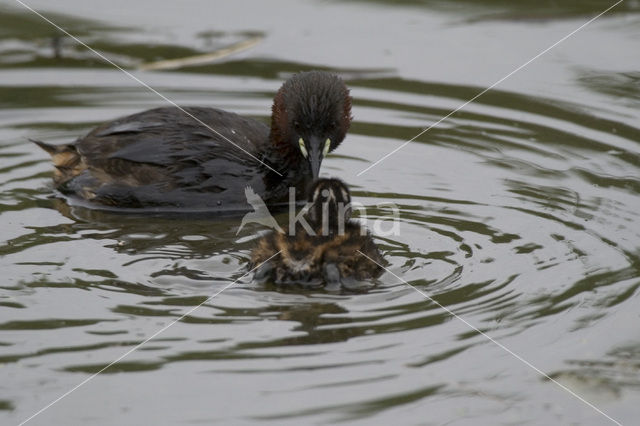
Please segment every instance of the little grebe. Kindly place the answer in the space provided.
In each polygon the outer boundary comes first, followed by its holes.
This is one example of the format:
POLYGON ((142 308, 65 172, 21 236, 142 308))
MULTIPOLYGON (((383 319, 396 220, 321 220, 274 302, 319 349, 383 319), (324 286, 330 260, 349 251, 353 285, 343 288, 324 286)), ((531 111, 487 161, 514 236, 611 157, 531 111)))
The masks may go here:
POLYGON ((322 159, 342 142, 351 123, 351 99, 348 89, 339 77, 325 72, 313 71, 295 74, 281 86, 274 99, 270 127, 258 121, 214 108, 194 107, 161 107, 118 119, 101 125, 74 143, 56 146, 34 141, 51 155, 55 166, 54 182, 60 192, 87 200, 96 206, 136 208, 148 207, 157 210, 247 211, 249 207, 244 196, 245 188, 249 186, 270 206, 287 201, 290 186, 295 188, 298 199, 304 199, 306 189, 318 176, 322 159))
POLYGON ((327 290, 337 290, 342 287, 353 290, 363 289, 362 282, 379 276, 382 272, 384 260, 370 234, 358 223, 350 219, 351 213, 350 194, 344 183, 337 179, 318 179, 309 190, 309 203, 305 206, 307 222, 296 223, 295 235, 287 235, 281 232, 271 232, 262 238, 252 252, 250 265, 258 267, 253 278, 259 282, 271 281, 278 285, 295 284, 311 287, 326 285, 327 290))

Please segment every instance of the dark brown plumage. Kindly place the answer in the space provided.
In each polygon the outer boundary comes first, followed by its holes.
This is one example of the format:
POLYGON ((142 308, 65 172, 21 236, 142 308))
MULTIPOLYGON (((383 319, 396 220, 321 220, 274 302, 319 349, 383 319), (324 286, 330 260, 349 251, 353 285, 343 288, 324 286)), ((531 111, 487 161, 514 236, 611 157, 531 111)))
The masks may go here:
POLYGON ((384 259, 368 231, 359 224, 351 219, 350 195, 347 187, 338 179, 320 179, 310 188, 306 216, 307 222, 296 223, 295 236, 273 231, 260 239, 251 256, 251 267, 257 267, 254 279, 261 282, 270 281, 280 285, 295 284, 312 287, 325 285, 328 290, 336 290, 342 287, 349 289, 362 289, 362 282, 373 279, 381 274, 383 269, 377 264, 385 264, 384 259), (359 251, 374 260, 375 262, 362 255, 359 251))
POLYGON ((294 75, 281 86, 274 99, 270 128, 261 122, 214 108, 186 107, 185 112, 175 107, 157 108, 105 123, 74 143, 56 146, 34 141, 51 155, 56 168, 54 179, 57 189, 63 193, 87 200, 96 206, 147 208, 166 210, 248 211, 249 207, 244 196, 244 190, 248 185, 270 206, 287 202, 290 187, 295 188, 298 199, 304 198, 305 190, 318 175, 322 158, 342 142, 350 125, 351 100, 348 90, 340 78, 325 72, 313 71, 294 75), (203 126, 198 119, 216 131, 203 126))

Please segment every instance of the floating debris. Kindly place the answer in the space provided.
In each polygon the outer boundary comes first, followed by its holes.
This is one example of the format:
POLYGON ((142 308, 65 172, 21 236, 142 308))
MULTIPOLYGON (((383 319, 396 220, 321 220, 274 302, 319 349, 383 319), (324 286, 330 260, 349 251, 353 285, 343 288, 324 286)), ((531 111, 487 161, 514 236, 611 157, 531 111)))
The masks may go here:
POLYGON ((263 38, 262 36, 256 36, 210 53, 175 59, 165 60, 142 64, 138 69, 145 70, 164 70, 181 68, 186 66, 201 65, 213 62, 217 60, 241 51, 246 50, 258 44, 263 38))

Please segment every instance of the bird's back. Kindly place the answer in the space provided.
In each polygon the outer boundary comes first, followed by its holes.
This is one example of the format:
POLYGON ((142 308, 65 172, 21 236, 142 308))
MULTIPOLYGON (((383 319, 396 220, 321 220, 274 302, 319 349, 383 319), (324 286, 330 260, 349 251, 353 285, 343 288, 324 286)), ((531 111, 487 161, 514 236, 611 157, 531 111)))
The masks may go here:
POLYGON ((328 264, 335 264, 339 270, 342 278, 346 279, 350 278, 360 280, 372 279, 380 275, 382 271, 381 267, 385 262, 377 246, 368 232, 355 222, 350 222, 346 224, 344 233, 328 236, 316 235, 312 236, 304 232, 298 232, 294 235, 286 235, 282 233, 272 232, 263 237, 253 251, 251 264, 255 266, 269 259, 274 266, 276 273, 274 281, 279 284, 303 283, 307 281, 317 281, 323 279, 324 266, 328 264))
POLYGON ((191 107, 183 108, 187 113, 176 107, 163 107, 142 112, 103 124, 72 145, 87 168, 60 187, 63 192, 78 194, 103 204, 121 207, 151 207, 212 208, 218 210, 249 210, 244 194, 245 187, 249 185, 259 193, 265 191, 262 166, 259 160, 268 143, 269 128, 265 124, 228 112, 211 108, 191 107))

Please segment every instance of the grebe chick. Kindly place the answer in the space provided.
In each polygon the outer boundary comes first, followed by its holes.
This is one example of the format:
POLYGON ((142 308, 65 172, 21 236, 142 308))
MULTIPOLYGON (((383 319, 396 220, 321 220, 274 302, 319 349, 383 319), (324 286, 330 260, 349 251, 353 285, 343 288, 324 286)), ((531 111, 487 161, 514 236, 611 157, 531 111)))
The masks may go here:
POLYGON ((323 158, 343 141, 351 122, 351 97, 341 78, 326 72, 312 71, 295 74, 281 86, 274 98, 270 127, 259 121, 214 108, 186 107, 187 114, 177 107, 161 107, 117 119, 99 126, 73 143, 56 146, 34 141, 51 155, 55 166, 54 183, 60 192, 89 201, 94 207, 147 208, 158 211, 185 211, 194 210, 244 212, 250 209, 244 196, 245 187, 250 187, 270 206, 288 202, 289 187, 295 187, 298 199, 304 199, 306 189, 318 175, 323 158), (216 132, 204 126, 193 117, 204 123, 216 132))
POLYGON ((326 290, 338 290, 342 287, 352 290, 359 290, 363 288, 362 282, 378 277, 382 272, 382 268, 377 264, 385 264, 384 259, 368 231, 358 223, 350 219, 351 213, 351 200, 349 190, 343 182, 337 179, 318 179, 309 190, 309 201, 304 221, 296 223, 295 235, 287 235, 281 232, 272 232, 260 239, 251 256, 251 265, 260 265, 256 270, 254 279, 259 282, 271 281, 278 285, 299 284, 308 287, 318 287, 326 284, 326 290), (358 252, 359 251, 372 259, 375 263, 358 252))

